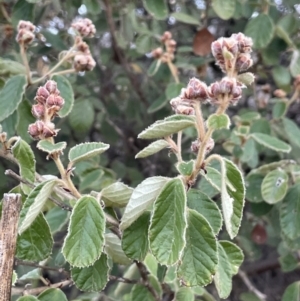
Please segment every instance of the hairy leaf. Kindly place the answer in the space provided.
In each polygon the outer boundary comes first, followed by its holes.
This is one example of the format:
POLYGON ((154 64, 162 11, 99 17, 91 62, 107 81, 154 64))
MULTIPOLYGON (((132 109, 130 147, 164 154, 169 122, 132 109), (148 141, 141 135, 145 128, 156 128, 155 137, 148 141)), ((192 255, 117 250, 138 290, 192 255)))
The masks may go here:
POLYGON ((104 202, 106 207, 125 207, 129 200, 133 192, 133 188, 130 187, 120 182, 115 182, 117 183, 112 184, 101 191, 101 197, 104 202))
POLYGON ((170 145, 169 144, 166 140, 162 139, 158 140, 153 142, 138 153, 136 154, 135 158, 144 158, 154 154, 165 148, 166 148, 170 145))

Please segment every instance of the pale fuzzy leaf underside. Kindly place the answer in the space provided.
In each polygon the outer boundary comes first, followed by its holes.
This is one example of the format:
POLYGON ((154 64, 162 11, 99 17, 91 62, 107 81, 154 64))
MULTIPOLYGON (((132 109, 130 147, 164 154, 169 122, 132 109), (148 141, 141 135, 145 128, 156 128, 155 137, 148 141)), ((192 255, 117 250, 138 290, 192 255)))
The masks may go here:
POLYGON ((166 140, 162 139, 158 140, 153 142, 138 153, 136 154, 135 158, 144 158, 154 154, 165 148, 166 148, 170 145, 169 144, 166 140))

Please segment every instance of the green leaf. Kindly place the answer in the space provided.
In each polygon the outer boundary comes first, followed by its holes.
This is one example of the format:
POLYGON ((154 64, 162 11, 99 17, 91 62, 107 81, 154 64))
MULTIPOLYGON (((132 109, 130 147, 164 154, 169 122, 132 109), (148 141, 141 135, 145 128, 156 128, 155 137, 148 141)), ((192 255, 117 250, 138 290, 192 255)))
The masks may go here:
POLYGON ((23 296, 17 299, 17 301, 39 301, 35 296, 27 295, 28 296, 23 296))
POLYGON ((259 203, 263 201, 263 199, 261 191, 261 187, 264 176, 260 174, 256 174, 255 173, 251 174, 248 174, 246 178, 245 184, 246 188, 246 199, 251 202, 255 203, 259 203))
MULTIPOLYGON (((53 241, 49 226, 46 221, 42 213, 37 216, 37 217, 28 229, 19 236, 17 240, 17 247, 16 256, 18 259, 30 261, 41 261, 47 258, 51 254, 53 243, 53 241)), ((26 216, 21 212, 20 220, 21 220, 26 216)))
POLYGON ((0 94, 0 122, 2 121, 12 114, 18 107, 18 106, 22 100, 25 90, 27 83, 26 77, 23 75, 16 75, 7 80, 4 87, 1 89, 0 94))
POLYGON ((57 153, 61 154, 66 147, 67 146, 66 142, 59 142, 54 144, 47 140, 41 140, 37 143, 37 147, 38 149, 48 153, 50 155, 57 153))
POLYGON ((213 201, 206 195, 199 190, 194 189, 190 189, 188 192, 187 197, 187 204, 190 209, 194 209, 195 210, 199 213, 203 215, 204 218, 208 221, 214 232, 216 236, 217 235, 221 229, 222 225, 222 216, 220 211, 218 207, 214 201, 213 201))
POLYGON ((200 20, 188 14, 181 12, 175 12, 170 15, 175 18, 177 21, 188 24, 195 25, 200 25, 200 20))
POLYGON ((225 251, 228 262, 229 261, 231 269, 231 273, 232 275, 236 275, 238 272, 239 268, 241 265, 244 259, 244 255, 242 250, 238 246, 231 242, 230 241, 220 240, 219 243, 225 251))
POLYGON ((221 179, 222 177, 220 172, 214 168, 207 166, 206 169, 206 174, 203 174, 203 175, 208 182, 216 189, 219 191, 221 190, 221 179))
POLYGON ((287 153, 291 151, 291 147, 287 144, 284 142, 280 140, 275 137, 270 136, 265 134, 259 133, 252 133, 251 136, 255 141, 264 146, 273 150, 280 152, 287 152, 287 153))
POLYGON ((68 301, 66 296, 63 292, 63 291, 57 288, 49 288, 44 291, 38 296, 38 300, 41 301, 68 301))
POLYGON ((292 56, 289 68, 292 75, 294 77, 298 76, 300 73, 300 51, 298 50, 294 50, 292 56))
POLYGON ((88 196, 82 196, 76 203, 73 209, 70 220, 69 230, 62 249, 62 252, 66 259, 72 266, 79 267, 87 267, 93 264, 101 255, 104 243, 105 217, 102 208, 95 198, 88 196))
POLYGON ((283 90, 286 86, 290 85, 291 80, 291 76, 289 70, 285 67, 281 66, 277 66, 273 68, 272 67, 272 72, 273 78, 278 88, 283 88, 283 90))
POLYGON ((298 267, 298 261, 292 253, 289 253, 285 255, 281 255, 278 260, 280 264, 283 273, 284 272, 290 272, 294 270, 298 267))
POLYGON ((286 289, 283 295, 282 300, 283 301, 299 301, 300 297, 300 280, 289 285, 286 289))
POLYGON ((280 221, 282 230, 286 236, 287 236, 291 239, 295 239, 300 237, 300 221, 299 217, 300 209, 300 184, 297 184, 292 187, 289 190, 282 203, 280 210, 280 221))
POLYGON ((151 139, 162 138, 171 135, 187 128, 195 125, 195 118, 191 116, 181 115, 174 115, 161 120, 157 121, 142 132, 138 135, 138 138, 145 139, 151 139))
POLYGON ((250 20, 247 25, 245 29, 245 35, 251 37, 253 40, 253 44, 254 48, 264 48, 270 43, 273 38, 274 34, 274 25, 272 20, 269 15, 262 13, 256 17, 250 20))
POLYGON ((106 234, 105 235, 105 251, 112 259, 115 263, 118 263, 122 265, 127 265, 131 263, 131 261, 125 254, 121 246, 121 241, 118 236, 112 233, 108 233, 106 234))
POLYGON ((78 268, 76 267, 72 268, 71 273, 72 278, 75 283, 76 287, 81 290, 87 292, 97 292, 102 291, 105 287, 109 279, 109 271, 110 269, 108 263, 107 255, 104 253, 102 253, 99 259, 96 260, 93 265, 88 267, 82 268, 78 268))
POLYGON ((186 228, 186 191, 181 179, 176 178, 169 181, 164 187, 157 198, 154 204, 154 208, 149 230, 149 240, 152 253, 161 264, 172 265, 178 261, 185 243, 184 237, 186 228))
POLYGON ((109 145, 101 142, 85 142, 87 143, 82 143, 75 146, 70 149, 68 156, 69 160, 74 164, 80 161, 89 159, 95 156, 99 155, 104 152, 109 148, 109 145))
POLYGON ((287 103, 283 101, 279 100, 273 105, 272 112, 273 118, 278 119, 282 118, 286 113, 287 109, 287 103))
POLYGON ((245 113, 244 113, 239 116, 239 117, 242 122, 251 123, 256 120, 260 119, 261 117, 261 116, 258 112, 250 111, 245 113))
POLYGON ((52 234, 53 234, 61 230, 64 225, 68 222, 69 218, 69 212, 59 207, 55 207, 48 211, 45 217, 48 224, 50 228, 52 234))
POLYGON ((168 8, 166 2, 163 0, 143 0, 143 4, 148 13, 154 17, 155 19, 162 20, 166 19, 168 15, 168 8))
POLYGON ((139 217, 136 221, 123 231, 122 242, 122 248, 124 252, 128 258, 133 259, 140 261, 144 260, 149 249, 148 236, 148 230, 150 222, 150 212, 146 212, 139 217))
POLYGON ((70 125, 74 131, 84 133, 82 132, 87 132, 92 126, 94 121, 95 113, 94 109, 91 103, 88 99, 79 99, 81 100, 76 100, 76 103, 75 103, 71 112, 69 115, 69 121, 70 125))
POLYGON ((139 301, 155 301, 155 300, 153 296, 145 286, 140 284, 135 284, 132 288, 131 292, 130 293, 130 300, 139 301))
POLYGON ((146 211, 150 209, 155 200, 165 185, 169 180, 168 178, 160 177, 152 177, 145 180, 135 188, 127 205, 124 212, 120 226, 120 229, 123 230, 130 226, 134 221, 146 211))
POLYGON ((286 118, 283 118, 283 124, 285 132, 290 143, 292 143, 300 147, 300 130, 296 123, 290 119, 286 118))
POLYGON ((24 65, 16 61, 12 61, 14 60, 0 58, 0 75, 3 76, 9 76, 9 77, 13 75, 24 74, 26 73, 26 70, 24 65))
POLYGON ((182 162, 178 163, 176 167, 177 167, 177 169, 181 175, 189 176, 193 173, 194 167, 194 160, 191 160, 187 162, 182 162))
POLYGON ((152 36, 151 36, 148 34, 142 34, 138 36, 135 42, 136 46, 136 49, 138 53, 145 54, 149 52, 153 49, 153 43, 152 36))
MULTIPOLYGON (((149 67, 147 71, 147 75, 150 77, 154 76, 157 72, 158 71, 160 66, 161 66, 161 60, 154 60, 149 67)), ((154 104, 154 102, 148 109, 148 112, 155 112, 155 110, 158 110, 156 105, 150 110, 150 107, 152 107, 153 107, 154 104)), ((157 101, 161 99, 162 96, 157 100, 157 101)), ((164 98, 163 96, 163 100, 165 100, 164 98)), ((158 102, 161 103, 161 101, 158 102)), ((160 106, 159 107, 160 109, 160 106)))
POLYGON ((270 204, 274 204, 282 200, 286 194, 288 186, 288 176, 286 172, 280 169, 276 169, 268 173, 263 180, 262 184, 261 189, 262 196, 265 201, 270 204))
MULTIPOLYGON (((20 138, 18 138, 16 142, 14 144, 11 150, 13 155, 17 161, 19 166, 19 172, 21 177, 32 183, 34 183, 35 179, 35 168, 36 162, 34 156, 34 154, 31 148, 25 141, 20 138)), ((31 188, 25 184, 21 184, 22 189, 27 195, 31 190, 31 188)))
POLYGON ((19 21, 22 20, 30 21, 33 22, 34 16, 34 11, 35 5, 27 2, 26 0, 18 0, 13 7, 12 14, 12 22, 15 28, 17 26, 19 21))
POLYGON ((212 7, 216 13, 221 19, 226 20, 230 19, 234 14, 235 10, 236 2, 235 0, 228 0, 224 1, 220 0, 213 0, 212 3, 212 7))
POLYGON ((180 287, 176 293, 175 301, 194 301, 195 299, 194 294, 191 288, 187 287, 180 287))
POLYGON ((144 158, 154 154, 165 148, 169 147, 169 143, 165 140, 163 139, 161 139, 153 142, 138 153, 136 154, 135 158, 144 158))
POLYGON ((247 86, 251 85, 254 82, 255 78, 254 74, 250 72, 246 72, 241 74, 240 73, 237 77, 237 80, 243 84, 247 86))
POLYGON ((59 117, 63 118, 67 116, 71 111, 73 107, 74 103, 74 94, 73 89, 70 83, 67 78, 61 75, 54 75, 51 79, 57 82, 57 87, 60 92, 61 97, 65 100, 64 104, 60 111, 58 113, 59 117))
POLYGON ((230 120, 227 114, 223 114, 219 115, 215 114, 211 114, 213 115, 210 115, 207 121, 207 125, 209 129, 216 130, 224 128, 229 129, 230 125, 230 120))
POLYGON ((28 132, 28 128, 29 124, 33 123, 37 120, 32 116, 31 110, 32 106, 30 102, 26 100, 23 100, 19 105, 17 111, 18 119, 16 128, 17 132, 17 133, 22 139, 28 143, 32 142, 32 139, 28 132))
POLYGON ((16 286, 15 285, 18 279, 18 276, 16 272, 14 271, 16 270, 13 270, 12 279, 12 286, 16 286))
POLYGON ((186 243, 180 265, 177 272, 178 276, 184 281, 183 283, 187 286, 204 286, 211 283, 213 275, 215 274, 218 261, 216 240, 212 229, 209 224, 203 216, 194 210, 189 210, 187 218, 188 226, 186 233, 186 243))
POLYGON ((240 171, 232 162, 224 158, 223 158, 225 166, 222 165, 222 173, 224 173, 223 169, 225 167, 226 176, 222 178, 222 183, 221 196, 223 215, 225 223, 226 228, 229 235, 232 239, 237 235, 241 222, 244 204, 245 192, 244 180, 240 171), (226 177, 230 185, 226 186, 226 177))
POLYGON ((26 230, 27 230, 41 212, 45 204, 52 192, 57 183, 57 180, 51 180, 42 183, 35 187, 30 193, 27 198, 25 202, 22 210, 24 211, 25 217, 21 219, 18 230, 19 235, 20 235, 26 230))
POLYGON ((180 83, 173 83, 173 82, 168 84, 166 89, 165 91, 165 95, 168 101, 176 97, 181 94, 181 89, 184 88, 184 85, 180 83))
POLYGON ((117 182, 105 188, 101 191, 101 198, 104 202, 106 207, 125 207, 129 200, 133 192, 133 188, 130 187, 120 182, 117 182))

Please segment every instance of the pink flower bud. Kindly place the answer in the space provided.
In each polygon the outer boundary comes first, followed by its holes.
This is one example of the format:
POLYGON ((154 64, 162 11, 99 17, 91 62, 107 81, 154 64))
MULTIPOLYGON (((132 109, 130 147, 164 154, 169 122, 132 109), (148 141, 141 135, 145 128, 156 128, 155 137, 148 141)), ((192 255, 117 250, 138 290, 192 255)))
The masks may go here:
POLYGON ((211 46, 212 53, 215 58, 218 58, 216 57, 222 55, 222 48, 223 42, 223 38, 221 38, 217 40, 212 43, 211 46))
POLYGON ((44 104, 49 95, 50 95, 47 89, 43 87, 39 87, 36 94, 35 100, 38 102, 42 104, 44 104))
POLYGON ((28 128, 28 132, 31 136, 32 138, 36 140, 39 139, 39 131, 37 126, 34 122, 34 124, 30 124, 28 128))
POLYGON ((92 37, 95 35, 96 31, 96 29, 94 25, 90 19, 86 18, 85 19, 81 19, 73 22, 71 26, 72 27, 83 37, 92 37))
POLYGON ((23 44, 27 45, 31 43, 32 43, 33 39, 34 41, 35 36, 32 32, 26 29, 20 29, 18 32, 16 39, 17 42, 23 44))
POLYGON ((249 54, 240 54, 237 59, 236 62, 236 69, 238 72, 242 72, 245 71, 253 65, 253 62, 249 54))
POLYGON ((207 143, 206 146, 205 152, 207 155, 210 151, 211 152, 215 145, 214 139, 210 138, 207 143))
POLYGON ((203 82, 195 78, 191 78, 189 82, 185 91, 185 95, 184 93, 185 98, 190 99, 196 99, 201 101, 205 101, 207 98, 207 85, 203 82))
POLYGON ((156 59, 160 58, 163 53, 163 49, 160 47, 159 47, 155 49, 151 52, 153 58, 157 58, 156 59))
POLYGON ((57 88, 57 84, 56 82, 52 80, 48 80, 44 86, 45 89, 51 94, 55 93, 58 94, 59 92, 57 88))
POLYGON ((82 54, 77 54, 74 58, 74 67, 77 72, 84 71, 90 71, 95 67, 96 63, 92 57, 93 56, 82 54))
POLYGON ((44 117, 45 113, 45 108, 43 104, 36 104, 32 106, 32 110, 31 111, 34 117, 38 119, 42 119, 44 117))
POLYGON ((83 53, 86 54, 90 54, 90 50, 88 44, 82 41, 77 44, 77 49, 78 51, 83 53))
POLYGON ((165 31, 161 38, 161 41, 164 42, 171 39, 172 37, 172 33, 169 31, 165 31))
POLYGON ((284 98, 288 95, 287 94, 284 90, 280 89, 276 89, 273 93, 275 97, 280 98, 284 98))
POLYGON ((201 143, 199 139, 198 139, 194 141, 193 141, 191 145, 191 150, 192 152, 197 154, 200 148, 201 143))
POLYGON ((55 137, 57 134, 57 130, 54 129, 54 124, 52 123, 48 123, 50 124, 45 125, 42 133, 43 137, 46 138, 55 137))
POLYGON ((60 96, 55 94, 51 94, 51 96, 50 94, 46 101, 46 104, 48 107, 57 106, 61 108, 62 107, 64 103, 64 99, 60 96))
POLYGON ((220 94, 230 94, 236 84, 236 81, 234 79, 228 78, 223 78, 220 83, 220 94))
POLYGON ((18 24, 18 28, 17 26, 18 32, 21 29, 25 29, 29 31, 34 32, 36 27, 29 21, 20 20, 18 24))
POLYGON ((195 111, 194 108, 190 107, 191 106, 182 105, 178 105, 175 110, 176 115, 177 114, 190 115, 195 115, 195 111))

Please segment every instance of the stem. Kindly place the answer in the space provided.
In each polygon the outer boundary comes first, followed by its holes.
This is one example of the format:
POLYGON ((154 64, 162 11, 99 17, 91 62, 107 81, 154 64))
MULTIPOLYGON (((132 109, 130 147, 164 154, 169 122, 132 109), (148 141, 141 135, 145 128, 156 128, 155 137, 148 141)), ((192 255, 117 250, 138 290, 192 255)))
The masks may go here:
POLYGON ((68 69, 52 73, 51 76, 51 77, 55 75, 62 75, 67 74, 76 73, 76 70, 73 68, 69 68, 71 69, 68 69))
POLYGON ((20 54, 22 58, 23 63, 25 67, 26 72, 27 82, 29 85, 33 82, 31 82, 31 77, 30 68, 27 57, 25 49, 23 42, 21 45, 20 43, 20 54))
POLYGON ((179 164, 181 162, 182 162, 181 146, 182 142, 182 131, 179 131, 177 134, 177 150, 178 148, 177 156, 179 164))
POLYGON ((201 109, 201 105, 199 101, 195 100, 193 103, 193 106, 195 110, 196 119, 196 123, 197 127, 196 127, 198 134, 198 138, 199 138, 201 142, 205 136, 205 127, 203 118, 201 109))
POLYGON ((167 63, 173 77, 176 83, 180 83, 177 72, 177 69, 175 65, 169 60, 168 59, 167 63))
POLYGON ((297 100, 299 96, 299 92, 298 89, 296 89, 289 101, 287 103, 287 110, 286 110, 287 112, 289 108, 292 104, 293 103, 297 100))

